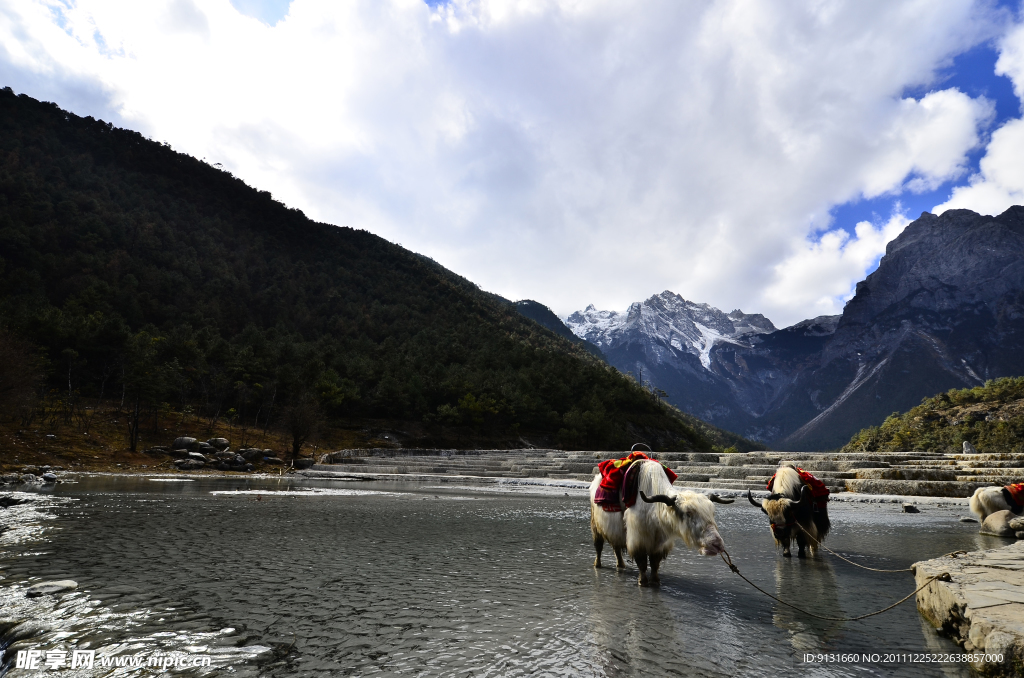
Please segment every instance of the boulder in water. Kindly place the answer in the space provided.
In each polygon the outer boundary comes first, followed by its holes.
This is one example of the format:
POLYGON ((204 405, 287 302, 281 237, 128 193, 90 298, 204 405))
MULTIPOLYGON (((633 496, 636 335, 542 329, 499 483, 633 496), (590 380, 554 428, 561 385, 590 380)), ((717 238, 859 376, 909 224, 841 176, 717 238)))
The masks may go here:
POLYGON ((1008 510, 1002 510, 991 514, 985 518, 981 525, 980 533, 992 536, 1014 538, 1019 538, 1024 536, 1024 518, 1015 514, 1008 510))
POLYGON ((52 484, 57 482, 57 477, 54 473, 50 472, 45 472, 41 477, 44 483, 48 484, 52 484))

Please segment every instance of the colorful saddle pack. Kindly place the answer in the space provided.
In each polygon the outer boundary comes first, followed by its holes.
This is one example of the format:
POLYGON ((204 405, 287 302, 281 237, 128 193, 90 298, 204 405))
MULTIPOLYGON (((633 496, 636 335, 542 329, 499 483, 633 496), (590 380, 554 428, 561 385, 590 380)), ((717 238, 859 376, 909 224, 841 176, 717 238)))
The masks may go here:
POLYGON ((1014 507, 1015 512, 1020 510, 1024 505, 1024 483, 1011 484, 1013 485, 1004 486, 1004 492, 1009 495, 1010 503, 1017 505, 1014 507))
MULTIPOLYGON (((598 468, 602 478, 595 495, 595 503, 608 512, 620 512, 636 503, 638 492, 639 469, 642 465, 634 462, 649 460, 655 461, 642 452, 637 451, 619 459, 609 459, 599 463, 598 468)), ((678 476, 666 466, 661 464, 670 483, 674 483, 678 476)))
MULTIPOLYGON (((825 506, 829 500, 830 491, 825 484, 810 473, 798 467, 794 467, 797 472, 802 483, 810 488, 815 509, 819 510, 825 506)), ((773 491, 774 482, 777 474, 773 474, 766 487, 769 492, 773 491)))

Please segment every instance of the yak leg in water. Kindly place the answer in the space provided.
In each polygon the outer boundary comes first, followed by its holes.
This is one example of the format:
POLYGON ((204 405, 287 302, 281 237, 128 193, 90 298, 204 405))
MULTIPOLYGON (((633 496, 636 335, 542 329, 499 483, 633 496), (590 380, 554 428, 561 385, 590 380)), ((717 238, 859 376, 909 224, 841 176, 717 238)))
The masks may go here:
POLYGON ((651 575, 651 582, 656 584, 660 582, 658 571, 663 558, 661 555, 652 554, 650 557, 651 575))
POLYGON ((633 557, 636 563, 639 571, 639 586, 649 586, 649 581, 647 573, 648 561, 648 557, 646 553, 641 554, 637 554, 633 557))

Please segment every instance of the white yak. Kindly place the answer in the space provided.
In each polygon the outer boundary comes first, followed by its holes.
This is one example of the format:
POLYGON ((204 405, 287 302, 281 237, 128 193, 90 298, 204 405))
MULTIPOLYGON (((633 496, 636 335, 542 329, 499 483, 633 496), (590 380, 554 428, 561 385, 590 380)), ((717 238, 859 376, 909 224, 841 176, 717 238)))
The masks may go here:
POLYGON ((643 466, 639 469, 638 495, 641 500, 623 512, 608 512, 594 502, 602 475, 596 475, 590 489, 592 534, 597 555, 594 562, 594 567, 601 567, 601 556, 605 540, 614 548, 618 568, 625 568, 621 549, 627 550, 639 569, 639 586, 646 586, 659 582, 658 568, 672 549, 677 538, 681 538, 688 547, 700 549, 702 555, 715 556, 726 549, 715 522, 713 503, 733 503, 713 495, 708 496, 690 491, 679 490, 672 486, 659 461, 635 461, 643 466), (651 577, 647 575, 648 562, 651 568, 651 577))
POLYGON ((970 511, 978 516, 979 521, 983 523, 990 514, 1005 510, 1017 514, 1021 513, 1022 507, 1015 502, 1007 487, 998 486, 978 487, 970 499, 970 511))

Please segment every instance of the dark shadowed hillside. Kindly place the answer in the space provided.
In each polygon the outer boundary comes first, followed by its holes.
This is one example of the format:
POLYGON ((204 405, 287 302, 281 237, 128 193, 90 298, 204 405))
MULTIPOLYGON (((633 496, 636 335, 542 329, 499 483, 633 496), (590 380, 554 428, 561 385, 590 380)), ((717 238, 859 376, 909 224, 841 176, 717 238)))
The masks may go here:
POLYGON ((515 302, 515 307, 521 314, 553 332, 559 336, 563 337, 574 343, 578 344, 594 355, 603 359, 603 353, 597 346, 585 339, 576 336, 547 306, 532 300, 522 300, 515 302))
POLYGON ((641 439, 661 448, 709 448, 712 440, 633 383, 580 347, 522 316, 515 308, 431 261, 366 232, 316 223, 230 175, 129 131, 14 94, 7 87, 0 96, 0 319, 14 334, 39 348, 47 364, 49 412, 62 408, 70 419, 87 398, 115 398, 129 415, 128 433, 173 412, 294 431, 297 440, 322 425, 361 427, 384 421, 401 441, 421 445, 519 445, 534 441, 595 449, 623 449, 641 439))

